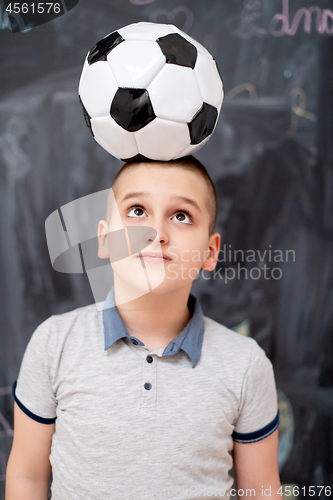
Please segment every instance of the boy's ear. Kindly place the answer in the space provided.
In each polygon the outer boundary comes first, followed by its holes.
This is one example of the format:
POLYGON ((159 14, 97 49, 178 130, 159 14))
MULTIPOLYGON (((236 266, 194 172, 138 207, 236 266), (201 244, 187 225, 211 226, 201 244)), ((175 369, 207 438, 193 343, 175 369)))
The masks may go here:
POLYGON ((101 220, 98 225, 98 233, 97 231, 98 239, 98 252, 97 254, 99 258, 104 259, 109 258, 109 251, 107 245, 108 225, 106 221, 102 220, 101 220))
POLYGON ((209 246, 207 251, 205 251, 206 255, 205 261, 204 261, 202 265, 202 269, 209 271, 213 271, 214 270, 216 266, 220 248, 220 243, 221 237, 219 233, 215 233, 210 237, 209 242, 209 246))

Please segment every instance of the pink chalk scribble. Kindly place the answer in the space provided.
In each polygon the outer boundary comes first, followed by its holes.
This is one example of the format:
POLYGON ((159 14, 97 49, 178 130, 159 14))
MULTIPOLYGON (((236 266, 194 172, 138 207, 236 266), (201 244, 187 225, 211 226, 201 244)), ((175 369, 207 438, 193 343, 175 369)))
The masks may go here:
POLYGON ((324 34, 333 35, 333 11, 327 9, 323 9, 314 5, 307 8, 301 7, 297 12, 292 20, 290 15, 289 0, 282 0, 282 12, 275 14, 267 27, 260 26, 256 23, 261 19, 261 14, 258 10, 261 6, 261 2, 259 0, 255 1, 248 1, 244 2, 244 7, 241 13, 241 19, 236 29, 235 34, 246 39, 252 36, 263 36, 270 35, 276 37, 287 36, 294 36, 303 25, 304 33, 311 34, 313 30, 313 23, 315 26, 315 30, 320 34, 324 34))
POLYGON ((157 9, 151 12, 149 18, 150 22, 172 23, 176 24, 178 28, 187 33, 188 33, 192 26, 194 21, 194 15, 191 9, 184 5, 180 5, 171 11, 166 9, 157 9), (180 21, 183 24, 179 25, 180 21))
POLYGON ((149 4, 154 2, 156 0, 129 0, 130 2, 131 3, 135 5, 144 5, 149 4))

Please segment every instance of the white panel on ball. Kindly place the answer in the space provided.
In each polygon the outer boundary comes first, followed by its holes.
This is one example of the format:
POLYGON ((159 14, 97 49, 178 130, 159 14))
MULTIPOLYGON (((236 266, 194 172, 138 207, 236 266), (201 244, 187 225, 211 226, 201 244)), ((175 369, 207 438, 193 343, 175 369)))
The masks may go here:
POLYGON ((221 102, 222 91, 222 82, 219 75, 215 61, 210 57, 209 58, 202 54, 198 52, 198 56, 194 70, 193 69, 202 97, 203 101, 214 106, 218 109, 221 102))
POLYGON ((115 49, 111 51, 107 57, 108 63, 117 82, 119 87, 146 88, 166 63, 166 60, 157 43, 148 41, 124 41, 118 45, 115 49))
POLYGON ((210 139, 211 135, 208 136, 208 137, 203 140, 200 144, 193 145, 191 144, 184 149, 177 158, 183 157, 186 156, 191 155, 197 151, 210 139))
MULTIPOLYGON (((220 113, 222 104, 224 96, 224 92, 223 85, 222 83, 222 93, 218 107, 218 111, 220 115, 220 113)), ((216 128, 216 123, 215 126, 216 128)))
POLYGON ((192 69, 187 67, 171 64, 166 64, 147 89, 156 115, 161 118, 183 122, 190 122, 193 117, 201 107, 203 103, 199 88, 192 69))
POLYGON ((88 53, 85 59, 85 60, 81 74, 79 82, 79 89, 81 85, 81 83, 82 81, 87 70, 87 69, 89 66, 87 58, 88 58, 89 52, 88 53))
POLYGON ((79 89, 79 94, 84 104, 86 109, 91 117, 101 116, 105 116, 109 114, 112 101, 115 94, 118 88, 117 82, 116 82, 108 65, 104 60, 93 64, 89 67, 89 71, 86 71, 80 82, 79 89))
POLYGON ((158 24, 146 22, 139 22, 127 26, 116 31, 126 40, 149 40, 156 41, 160 37, 165 36, 168 34, 176 32, 173 25, 163 24, 158 24))
POLYGON ((96 141, 107 151, 114 156, 120 159, 129 158, 138 154, 139 152, 136 143, 134 134, 123 129, 109 116, 105 117, 92 118, 91 121, 92 128, 96 141))
POLYGON ((174 122, 158 118, 156 118, 145 127, 135 133, 136 140, 138 148, 141 154, 155 160, 160 160, 167 161, 176 157, 181 153, 185 145, 190 143, 189 129, 186 123, 174 122))

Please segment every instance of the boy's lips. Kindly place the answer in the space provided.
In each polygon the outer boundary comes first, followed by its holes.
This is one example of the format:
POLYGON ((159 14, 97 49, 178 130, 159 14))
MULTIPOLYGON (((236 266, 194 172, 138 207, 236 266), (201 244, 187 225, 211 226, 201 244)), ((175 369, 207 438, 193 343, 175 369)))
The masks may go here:
POLYGON ((168 262, 172 260, 172 259, 165 254, 163 253, 145 252, 147 253, 142 253, 138 255, 139 258, 143 258, 143 260, 148 262, 157 263, 168 262))

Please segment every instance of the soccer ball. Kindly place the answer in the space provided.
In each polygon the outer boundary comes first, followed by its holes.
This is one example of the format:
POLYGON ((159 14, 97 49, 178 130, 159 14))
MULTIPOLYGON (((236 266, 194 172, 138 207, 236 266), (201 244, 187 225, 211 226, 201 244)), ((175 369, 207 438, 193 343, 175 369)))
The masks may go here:
POLYGON ((104 149, 117 158, 124 161, 149 160, 159 160, 166 161, 190 155, 202 147, 210 138, 216 125, 223 99, 223 85, 214 59, 203 46, 173 25, 141 22, 124 27, 111 33, 98 42, 89 52, 85 60, 79 84, 79 98, 83 108, 85 120, 95 139, 104 149))

